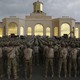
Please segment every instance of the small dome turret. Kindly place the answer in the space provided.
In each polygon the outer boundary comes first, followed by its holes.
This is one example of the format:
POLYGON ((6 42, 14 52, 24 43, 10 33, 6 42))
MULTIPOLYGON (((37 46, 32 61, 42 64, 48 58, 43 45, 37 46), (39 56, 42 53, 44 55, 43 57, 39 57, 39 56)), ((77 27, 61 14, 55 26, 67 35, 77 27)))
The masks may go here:
POLYGON ((38 0, 38 1, 33 3, 34 11, 32 12, 37 13, 42 13, 43 11, 43 3, 38 0))

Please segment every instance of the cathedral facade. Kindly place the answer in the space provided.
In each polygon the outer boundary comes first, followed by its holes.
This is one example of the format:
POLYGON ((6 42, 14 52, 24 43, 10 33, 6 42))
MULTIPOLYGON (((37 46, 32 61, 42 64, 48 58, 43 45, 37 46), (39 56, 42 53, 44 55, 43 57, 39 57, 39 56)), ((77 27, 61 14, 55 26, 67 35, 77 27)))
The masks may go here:
POLYGON ((52 16, 47 16, 45 12, 43 12, 43 3, 39 1, 37 1, 33 3, 33 9, 34 9, 32 13, 31 12, 29 16, 25 16, 25 19, 21 19, 15 16, 11 16, 7 18, 2 19, 2 22, 0 22, 0 37, 8 35, 8 36, 12 34, 19 35, 19 36, 24 35, 24 36, 29 35, 33 35, 38 36, 36 35, 45 36, 51 36, 49 37, 54 36, 63 36, 64 34, 68 34, 67 35, 72 37, 75 36, 76 38, 80 38, 80 22, 76 22, 75 19, 71 18, 67 16, 64 16, 60 18, 57 18, 53 19, 52 16))

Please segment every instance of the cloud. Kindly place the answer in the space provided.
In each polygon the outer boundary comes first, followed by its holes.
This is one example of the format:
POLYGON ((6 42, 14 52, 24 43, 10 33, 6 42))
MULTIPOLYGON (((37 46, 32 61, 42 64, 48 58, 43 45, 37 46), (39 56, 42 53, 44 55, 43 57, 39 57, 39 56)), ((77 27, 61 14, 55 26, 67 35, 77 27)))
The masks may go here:
MULTIPOLYGON (((80 16, 80 8, 79 10, 80 6, 80 0, 39 0, 43 2, 44 5, 43 9, 44 7, 44 12, 48 14, 46 15, 53 16, 51 17, 56 18, 64 16, 69 16, 74 18, 78 21, 80 21, 79 14, 80 16)), ((0 0, 0 19, 10 16, 20 16, 18 17, 24 16, 25 18, 25 15, 30 14, 32 11, 33 13, 33 2, 38 1, 36 0, 0 0)))

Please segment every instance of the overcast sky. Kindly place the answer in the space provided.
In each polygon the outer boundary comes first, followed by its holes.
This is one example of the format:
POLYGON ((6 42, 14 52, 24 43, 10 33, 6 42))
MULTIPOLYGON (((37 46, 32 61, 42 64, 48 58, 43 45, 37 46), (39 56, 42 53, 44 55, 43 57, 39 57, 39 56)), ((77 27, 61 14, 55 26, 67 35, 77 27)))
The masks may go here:
MULTIPOLYGON (((53 16, 51 17, 56 18, 64 16, 68 16, 72 17, 76 19, 76 21, 80 21, 80 0, 39 0, 43 2, 44 6, 44 12, 48 14, 46 15, 53 16)), ((25 16, 31 14, 29 13, 33 12, 33 2, 38 1, 36 0, 0 0, 0 20, 1 20, 6 17, 13 16, 17 16, 23 18, 25 18, 25 16)))

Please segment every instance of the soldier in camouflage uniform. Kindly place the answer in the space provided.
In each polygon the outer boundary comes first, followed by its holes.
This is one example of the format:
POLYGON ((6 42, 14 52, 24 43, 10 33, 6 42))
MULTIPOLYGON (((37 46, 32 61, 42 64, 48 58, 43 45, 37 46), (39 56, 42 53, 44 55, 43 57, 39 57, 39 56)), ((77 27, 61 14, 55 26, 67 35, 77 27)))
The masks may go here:
POLYGON ((7 72, 7 60, 8 62, 7 53, 7 48, 8 50, 7 45, 9 43, 4 42, 6 43, 1 43, 3 44, 2 48, 3 56, 3 71, 4 75, 8 74, 5 72, 7 72), (5 73, 6 73, 6 74, 5 74, 5 73))
POLYGON ((17 66, 16 53, 15 54, 16 50, 14 46, 14 45, 10 44, 8 48, 7 49, 8 62, 7 72, 8 78, 9 80, 11 75, 11 69, 13 65, 13 67, 14 79, 16 80, 18 78, 17 73, 17 66))
POLYGON ((66 78, 67 74, 67 57, 68 51, 66 47, 65 48, 65 43, 62 43, 62 48, 60 52, 59 61, 59 75, 58 76, 60 77, 62 66, 63 63, 63 66, 65 74, 64 74, 66 78))
POLYGON ((34 63, 35 65, 39 65, 39 48, 38 44, 35 44, 35 46, 33 46, 34 58, 34 63))
POLYGON ((0 43, 0 80, 2 77, 2 69, 3 71, 2 66, 2 47, 0 43))
POLYGON ((78 51, 75 47, 75 44, 73 42, 71 45, 71 49, 69 57, 70 56, 71 56, 71 60, 69 62, 69 68, 68 66, 69 70, 69 77, 71 77, 71 72, 72 66, 73 64, 74 72, 75 72, 74 76, 76 77, 77 73, 77 55, 78 51))
POLYGON ((56 72, 57 74, 58 70, 57 72, 58 69, 59 59, 59 55, 61 47, 61 45, 59 44, 54 44, 54 64, 56 68, 54 69, 57 69, 56 72))
MULTIPOLYGON (((77 63, 78 66, 78 70, 77 68, 78 72, 78 75, 80 75, 80 47, 79 49, 80 46, 79 45, 77 46, 78 52, 77 62, 78 64, 77 63)), ((77 43, 79 44, 79 42, 77 43)))
POLYGON ((47 78, 47 73, 49 64, 50 62, 51 70, 52 73, 51 76, 52 78, 54 76, 53 65, 54 53, 54 48, 53 50, 51 43, 50 45, 49 43, 48 48, 46 48, 47 50, 45 54, 46 59, 45 62, 45 78, 47 78))
POLYGON ((43 61, 44 65, 46 60, 46 55, 48 48, 48 44, 45 44, 43 53, 44 59, 44 63, 43 61))
POLYGON ((29 78, 31 79, 32 77, 32 54, 33 50, 29 47, 31 46, 29 44, 26 48, 25 46, 24 52, 24 56, 25 64, 25 77, 26 79, 29 78))

